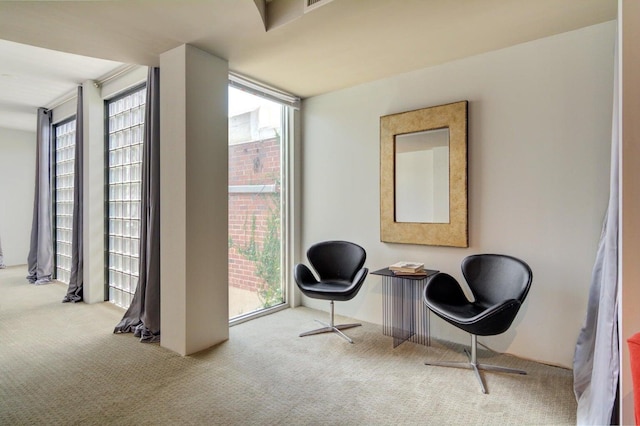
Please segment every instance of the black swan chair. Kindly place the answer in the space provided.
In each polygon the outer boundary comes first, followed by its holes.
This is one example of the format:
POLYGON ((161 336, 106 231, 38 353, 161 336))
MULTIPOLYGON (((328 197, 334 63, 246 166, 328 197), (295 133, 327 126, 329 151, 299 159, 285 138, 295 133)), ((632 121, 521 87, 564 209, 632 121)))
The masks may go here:
POLYGON ((509 328, 515 318, 529 291, 532 280, 532 272, 529 266, 521 260, 510 256, 494 254, 481 254, 467 257, 462 262, 461 269, 473 296, 473 301, 468 300, 456 279, 445 273, 437 274, 429 280, 424 291, 424 303, 436 315, 451 324, 471 334, 471 353, 465 349, 469 362, 425 362, 430 365, 473 369, 484 393, 487 393, 479 369, 507 373, 526 374, 526 371, 491 365, 477 363, 477 336, 487 336, 501 334, 509 328))
POLYGON ((347 241, 326 241, 315 244, 308 249, 307 256, 310 264, 317 273, 319 280, 305 264, 296 264, 294 270, 294 278, 302 293, 311 298, 329 300, 331 305, 330 324, 315 320, 325 327, 300 334, 300 337, 329 332, 337 333, 351 343, 354 341, 344 334, 341 330, 359 326, 362 324, 348 324, 334 325, 334 301, 346 301, 355 297, 363 284, 369 269, 363 267, 366 259, 366 251, 358 245, 347 241))

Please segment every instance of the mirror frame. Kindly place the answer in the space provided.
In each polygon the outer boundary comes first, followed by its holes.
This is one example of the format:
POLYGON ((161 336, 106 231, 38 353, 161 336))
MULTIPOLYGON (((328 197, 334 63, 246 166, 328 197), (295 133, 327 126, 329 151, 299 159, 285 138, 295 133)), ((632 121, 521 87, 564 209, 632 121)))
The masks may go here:
POLYGON ((468 101, 461 101, 455 103, 388 115, 380 117, 380 239, 384 242, 458 247, 468 247, 468 207, 467 184, 467 147, 468 101), (395 221, 395 140, 397 135, 433 130, 442 128, 449 128, 449 209, 449 223, 411 223, 395 221))

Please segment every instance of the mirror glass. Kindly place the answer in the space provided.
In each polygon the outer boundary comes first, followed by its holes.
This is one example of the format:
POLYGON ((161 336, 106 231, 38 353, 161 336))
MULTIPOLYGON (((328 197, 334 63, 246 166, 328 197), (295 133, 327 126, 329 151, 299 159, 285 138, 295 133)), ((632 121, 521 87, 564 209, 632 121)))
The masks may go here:
POLYGON ((467 162, 467 121, 468 101, 458 102, 380 116, 380 240, 384 242, 456 247, 468 247, 467 162))
POLYGON ((449 223, 449 128, 395 135, 395 222, 434 223, 449 223))

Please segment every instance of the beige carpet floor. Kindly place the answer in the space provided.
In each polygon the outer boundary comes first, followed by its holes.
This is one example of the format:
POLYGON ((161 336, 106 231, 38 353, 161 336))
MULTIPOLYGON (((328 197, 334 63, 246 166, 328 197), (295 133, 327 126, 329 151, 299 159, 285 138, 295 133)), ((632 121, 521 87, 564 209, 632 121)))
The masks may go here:
POLYGON ((193 356, 182 357, 155 344, 143 344, 131 335, 113 335, 112 330, 124 312, 108 303, 91 305, 61 303, 66 287, 57 283, 41 286, 27 285, 23 266, 0 270, 0 425, 413 425, 544 425, 575 424, 576 403, 573 396, 571 371, 481 350, 478 355, 489 363, 524 369, 530 373, 525 376, 484 373, 489 394, 482 394, 472 371, 424 366, 424 360, 464 359, 459 346, 436 342, 430 347, 407 342, 393 349, 391 337, 383 336, 379 325, 367 324, 347 331, 356 344, 350 344, 335 335, 322 335, 299 338, 298 333, 317 327, 314 318, 325 318, 326 314, 306 308, 289 309, 232 327, 228 341, 193 356))

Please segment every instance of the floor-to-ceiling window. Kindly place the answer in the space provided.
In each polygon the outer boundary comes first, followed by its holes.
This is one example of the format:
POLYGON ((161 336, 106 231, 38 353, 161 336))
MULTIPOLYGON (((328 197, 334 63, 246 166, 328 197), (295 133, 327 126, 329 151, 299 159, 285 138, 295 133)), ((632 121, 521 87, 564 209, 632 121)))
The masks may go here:
POLYGON ((286 214, 288 182, 287 178, 288 146, 290 142, 288 121, 291 114, 291 105, 259 86, 232 75, 229 90, 229 287, 229 311, 231 319, 244 317, 285 303, 286 297, 283 265, 286 255, 284 244, 288 223, 286 214))
POLYGON ((54 143, 55 149, 54 160, 54 212, 55 258, 55 276, 57 280, 68 284, 70 280, 73 203, 75 148, 76 120, 72 118, 54 126, 54 143))
POLYGON ((143 132, 145 110, 146 88, 140 87, 106 102, 107 119, 107 187, 108 236, 107 247, 107 280, 109 288, 109 299, 112 303, 125 308, 130 305, 138 283, 138 270, 140 223, 141 171, 143 132))

